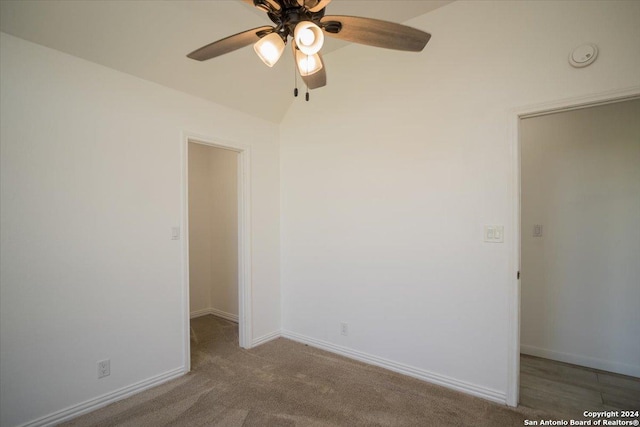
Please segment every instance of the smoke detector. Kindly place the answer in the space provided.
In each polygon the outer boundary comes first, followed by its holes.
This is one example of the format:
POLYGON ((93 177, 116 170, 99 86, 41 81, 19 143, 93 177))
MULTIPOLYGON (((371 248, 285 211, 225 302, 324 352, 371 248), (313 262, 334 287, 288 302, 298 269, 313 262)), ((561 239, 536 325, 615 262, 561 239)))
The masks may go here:
POLYGON ((598 54, 598 47, 594 44, 588 43, 577 47, 573 51, 569 56, 569 62, 573 67, 578 68, 582 68, 592 64, 595 60, 598 54))

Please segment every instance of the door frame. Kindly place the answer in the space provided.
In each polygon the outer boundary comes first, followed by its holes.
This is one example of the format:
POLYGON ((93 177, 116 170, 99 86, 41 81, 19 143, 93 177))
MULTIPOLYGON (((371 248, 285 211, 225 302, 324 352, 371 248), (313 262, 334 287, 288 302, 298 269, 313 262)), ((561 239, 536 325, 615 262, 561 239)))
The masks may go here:
POLYGON ((520 366, 520 334, 521 284, 518 276, 521 266, 521 156, 520 123, 522 119, 620 102, 640 98, 640 86, 635 86, 625 89, 605 92, 579 97, 552 101, 544 103, 514 108, 507 113, 510 154, 511 158, 511 175, 509 192, 511 203, 511 222, 513 233, 508 242, 509 246, 508 314, 507 381, 506 402, 508 406, 517 407, 519 400, 520 366))
POLYGON ((181 218, 183 234, 182 245, 183 269, 183 309, 184 359, 185 373, 190 371, 190 297, 189 274, 189 205, 188 194, 189 182, 188 175, 189 143, 195 143, 215 148, 233 151, 237 153, 237 164, 238 260, 239 346, 248 349, 252 347, 252 301, 251 204, 251 175, 251 148, 247 145, 189 132, 183 132, 181 148, 182 166, 182 182, 181 187, 182 195, 181 218))

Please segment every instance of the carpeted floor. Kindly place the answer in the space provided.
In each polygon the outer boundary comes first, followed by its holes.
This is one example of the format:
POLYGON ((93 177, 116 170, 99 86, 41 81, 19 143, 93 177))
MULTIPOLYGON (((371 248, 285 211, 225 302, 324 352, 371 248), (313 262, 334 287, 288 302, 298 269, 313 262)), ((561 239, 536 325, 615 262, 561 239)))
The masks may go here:
POLYGON ((237 325, 213 316, 205 316, 191 321, 198 342, 192 341, 192 373, 68 422, 67 426, 307 426, 521 426, 525 419, 554 419, 553 415, 524 408, 513 409, 339 356, 282 338, 267 343, 251 350, 243 350, 238 347, 237 325))

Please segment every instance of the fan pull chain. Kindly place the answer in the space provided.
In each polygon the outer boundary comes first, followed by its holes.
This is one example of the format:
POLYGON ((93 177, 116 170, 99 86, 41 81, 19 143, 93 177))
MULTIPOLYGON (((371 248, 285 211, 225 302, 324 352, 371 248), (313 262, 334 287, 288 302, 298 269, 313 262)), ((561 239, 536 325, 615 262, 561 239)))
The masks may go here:
POLYGON ((297 97, 299 92, 297 82, 298 84, 297 76, 297 72, 295 62, 295 56, 294 58, 294 97, 297 97))
MULTIPOLYGON (((309 91, 309 87, 307 82, 305 80, 306 88, 305 100, 308 102, 310 98, 309 91)), ((307 77, 309 74, 309 55, 307 55, 307 59, 306 63, 307 69, 307 77)))

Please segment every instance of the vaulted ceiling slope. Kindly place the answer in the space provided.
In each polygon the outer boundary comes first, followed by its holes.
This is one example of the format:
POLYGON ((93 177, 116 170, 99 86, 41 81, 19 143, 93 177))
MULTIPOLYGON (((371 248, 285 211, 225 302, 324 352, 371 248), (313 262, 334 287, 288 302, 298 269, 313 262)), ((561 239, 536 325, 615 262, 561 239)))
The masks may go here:
MULTIPOLYGON (((293 99, 294 65, 291 55, 286 55, 272 68, 265 67, 250 47, 201 63, 186 58, 186 54, 199 47, 232 34, 271 23, 264 13, 239 0, 191 1, 140 1, 64 0, 60 1, 2 0, 0 4, 0 29, 4 32, 180 91, 185 92, 276 123, 280 122, 293 99)), ((332 15, 355 15, 387 20, 400 23, 433 10, 451 2, 450 0, 398 1, 334 0, 327 9, 332 15)), ((348 44, 337 40, 328 40, 322 51, 329 64, 332 57, 325 54, 348 44)), ((328 86, 317 91, 330 90, 331 76, 329 71, 328 86)), ((361 49, 376 49, 363 45, 361 49)))

